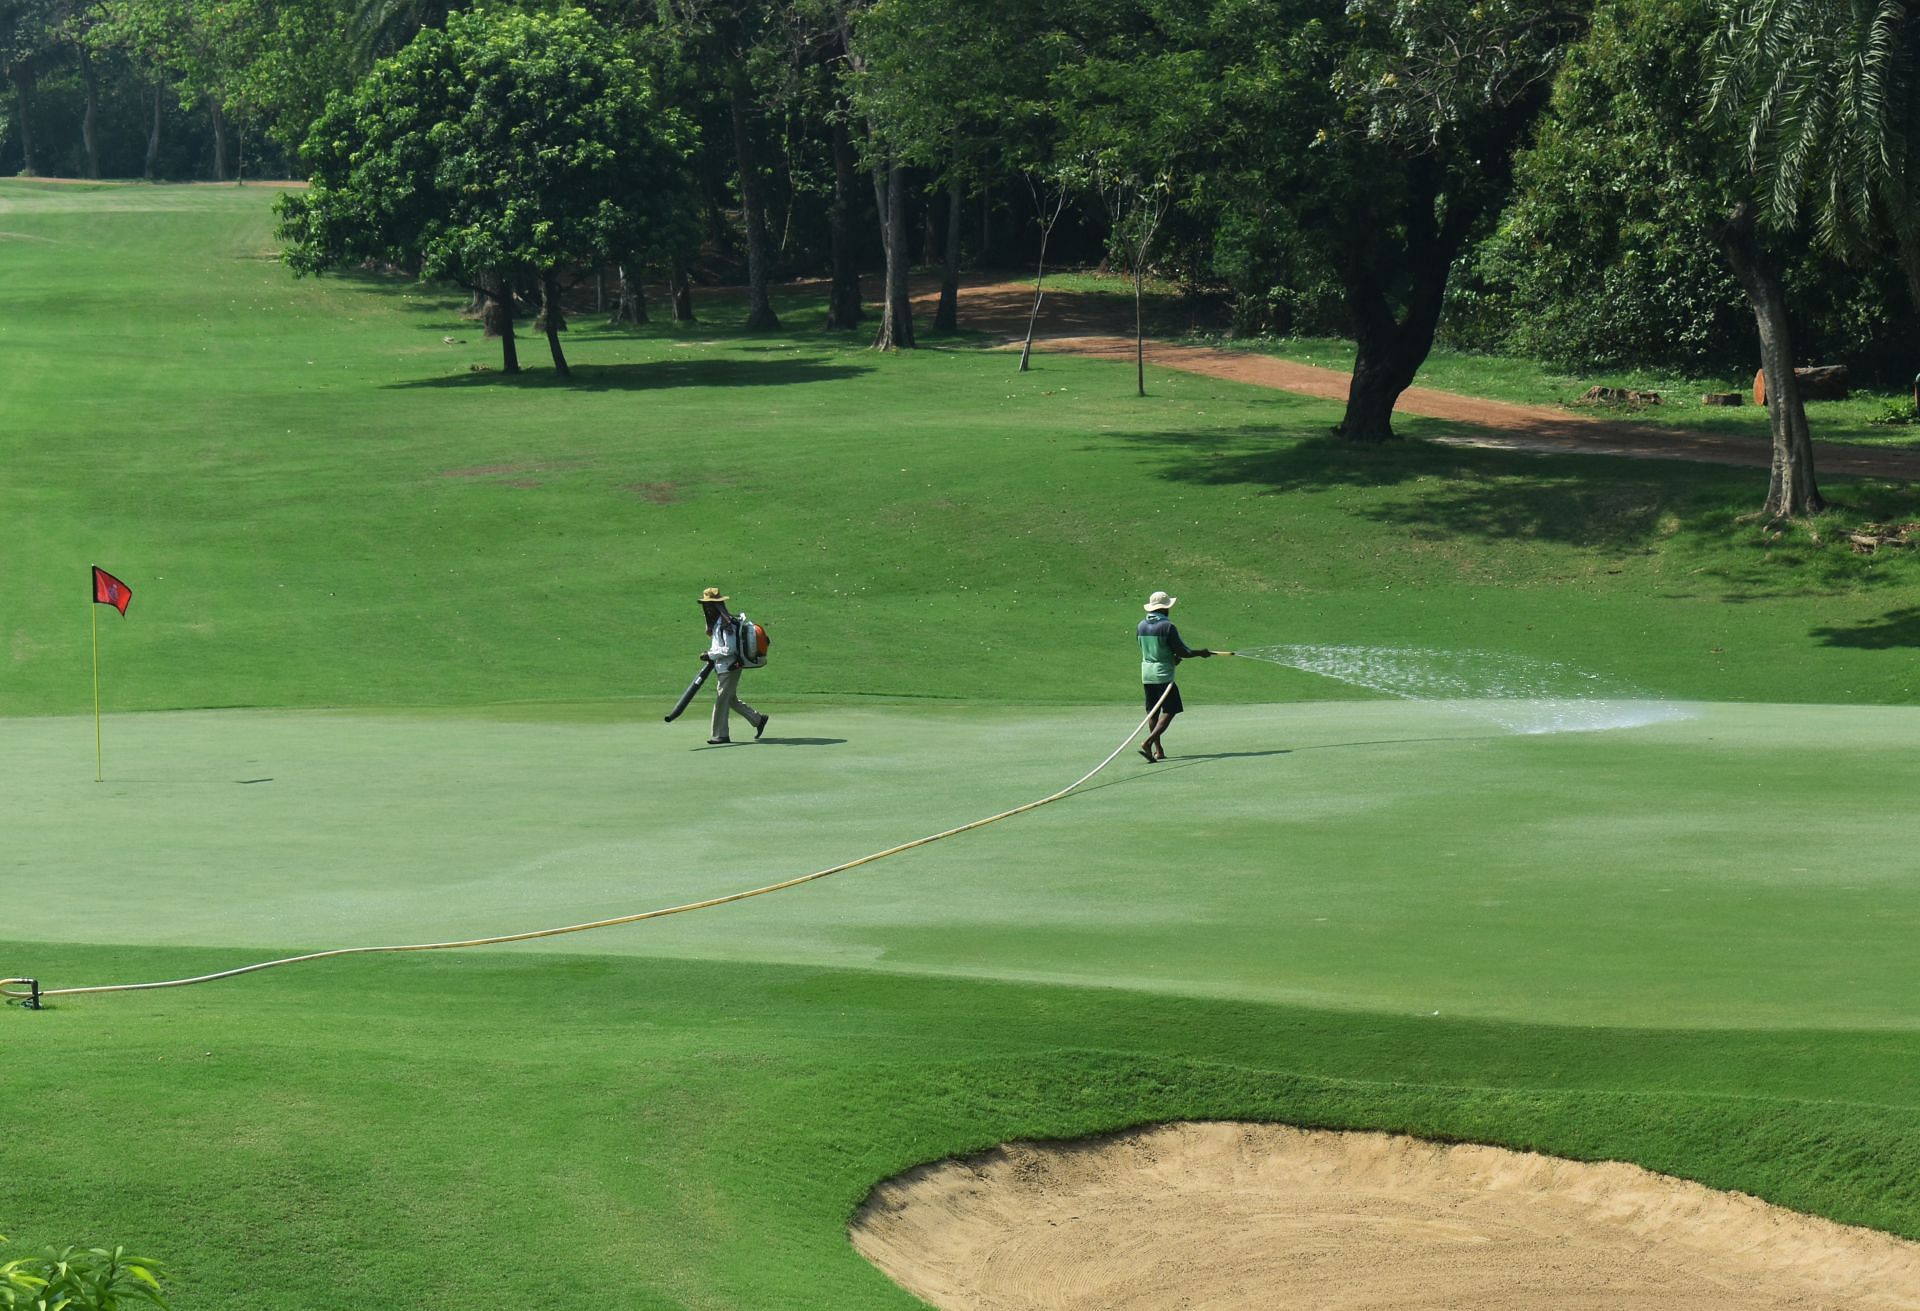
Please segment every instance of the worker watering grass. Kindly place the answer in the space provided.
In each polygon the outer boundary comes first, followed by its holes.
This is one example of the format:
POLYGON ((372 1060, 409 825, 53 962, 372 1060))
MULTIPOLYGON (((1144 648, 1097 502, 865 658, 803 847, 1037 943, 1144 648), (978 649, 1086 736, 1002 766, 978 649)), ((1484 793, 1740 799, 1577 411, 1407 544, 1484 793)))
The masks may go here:
POLYGON ((1187 658, 1209 658, 1217 653, 1208 649, 1191 649, 1186 646, 1170 618, 1170 611, 1178 600, 1163 591, 1155 591, 1145 604, 1146 617, 1138 626, 1137 633, 1142 655, 1142 680, 1145 704, 1149 717, 1148 732, 1139 749, 1144 759, 1154 762, 1166 759, 1161 738, 1183 708, 1180 690, 1174 678, 1176 664, 1187 658))

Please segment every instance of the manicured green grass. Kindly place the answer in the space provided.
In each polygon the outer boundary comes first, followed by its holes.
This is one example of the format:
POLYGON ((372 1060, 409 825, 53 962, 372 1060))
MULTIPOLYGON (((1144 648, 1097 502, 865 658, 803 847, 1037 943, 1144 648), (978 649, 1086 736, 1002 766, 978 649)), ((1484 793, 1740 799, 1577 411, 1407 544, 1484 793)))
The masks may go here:
MULTIPOLYGON (((705 912, 550 941, 541 950, 762 961, 1108 986, 1372 1012, 1577 1024, 1907 1029, 1920 999, 1906 947, 1920 934, 1920 889, 1905 872, 1912 825, 1894 798, 1920 788, 1920 710, 1710 704, 1690 717, 1612 732, 1515 735, 1472 707, 1392 701, 1228 707, 1210 701, 1230 662, 1215 661, 1184 679, 1195 707, 1167 740, 1173 760, 1151 769, 1129 751, 1083 793, 1028 815, 791 891, 705 912)), ((107 722, 108 783, 92 782, 90 722, 71 719, 8 720, 0 792, 15 803, 8 850, 33 892, 8 901, 8 936, 31 941, 246 947, 277 955, 319 946, 448 940, 577 923, 712 897, 833 865, 1055 792, 1098 762, 1140 717, 1136 707, 1015 709, 991 705, 791 706, 749 690, 776 718, 757 747, 706 750, 704 722, 660 724, 658 704, 520 708, 510 716, 217 712, 120 717, 107 722)), ((124 981, 48 977, 48 986, 124 981)))
MULTIPOLYGON (((91 702, 84 566, 97 561, 134 585, 135 609, 101 633, 108 708, 483 703, 670 692, 691 675, 698 587, 719 581, 774 634, 776 660, 760 681, 784 695, 931 695, 1083 703, 1123 688, 1139 598, 1159 586, 1187 596, 1192 631, 1219 644, 1290 640, 1484 645, 1640 679, 1663 694, 1699 699, 1910 702, 1909 662, 1885 644, 1909 630, 1915 561, 1822 550, 1735 521, 1763 497, 1762 473, 1440 448, 1346 449, 1324 439, 1335 405, 1163 371, 1140 400, 1120 366, 1050 355, 1022 376, 1005 354, 961 348, 883 357, 818 329, 818 304, 786 304, 787 334, 747 338, 727 326, 737 305, 709 297, 693 330, 604 331, 584 317, 567 336, 579 383, 557 384, 538 341, 523 342, 526 376, 503 378, 456 296, 395 279, 294 281, 272 260, 266 193, 208 188, 123 188, 94 192, 11 183, 0 188, 9 307, 0 340, 12 364, 0 389, 0 517, 15 528, 0 714, 79 712, 91 702)), ((1842 520, 1914 518, 1911 492, 1832 480, 1842 520)), ((1260 682, 1227 692, 1260 700, 1322 694, 1260 682)))
MULTIPOLYGON (((1337 1012, 1119 991, 752 964, 496 955, 350 962, 229 985, 6 1016, 12 1049, 49 1057, 9 1061, 8 1212, 23 1243, 87 1233, 121 1237, 170 1256, 182 1272, 180 1306, 239 1311, 329 1311, 347 1305, 578 1307, 902 1308, 916 1304, 853 1254, 842 1227, 871 1183, 908 1166, 1015 1137, 1064 1137, 1158 1120, 1221 1116, 1384 1128, 1529 1146, 1583 1158, 1623 1158, 1837 1216, 1915 1233, 1920 1204, 1913 1033, 1570 1028, 1337 1012)), ((59 975, 208 968, 234 963, 237 953, 73 948, 35 951, 59 975)))
MULTIPOLYGON (((1326 642, 1486 651, 1592 674, 1611 691, 1692 704, 1692 716, 1608 734, 1512 736, 1469 707, 1389 701, 1306 672, 1248 660, 1199 665, 1165 766, 1124 755, 1081 796, 887 862, 723 909, 503 951, 329 961, 191 989, 79 999, 2 1015, 0 1228, 21 1243, 124 1240, 171 1261, 191 1308, 908 1306, 845 1242, 844 1221, 872 1183, 904 1167, 1016 1137, 1066 1136, 1191 1115, 1394 1128, 1643 1164, 1919 1237, 1913 887, 1902 798, 1916 785, 1913 560, 1857 557, 1739 521, 1763 490, 1755 472, 1405 446, 1355 452, 1321 438, 1337 407, 1164 371, 1140 400, 1125 367, 1044 355, 1031 375, 971 345, 885 358, 819 328, 819 305, 788 297, 781 334, 742 334, 734 303, 706 297, 693 327, 570 331, 576 385, 558 384, 533 339, 512 381, 450 293, 374 276, 294 282, 274 263, 262 191, 0 185, 0 505, 13 547, 3 585, 0 970, 61 986, 172 977, 305 949, 521 930, 650 908, 798 874, 1048 793, 1090 767, 1138 718, 1131 630, 1147 590, 1174 590, 1188 637, 1217 646, 1326 642), (703 706, 660 724, 701 644, 692 597, 713 581, 773 630, 775 660, 746 689, 776 719, 759 746, 706 750, 703 706), (127 619, 100 609, 107 782, 94 784, 85 565, 98 561, 135 587, 127 619)), ((1835 483, 1861 518, 1915 517, 1908 488, 1835 483)))

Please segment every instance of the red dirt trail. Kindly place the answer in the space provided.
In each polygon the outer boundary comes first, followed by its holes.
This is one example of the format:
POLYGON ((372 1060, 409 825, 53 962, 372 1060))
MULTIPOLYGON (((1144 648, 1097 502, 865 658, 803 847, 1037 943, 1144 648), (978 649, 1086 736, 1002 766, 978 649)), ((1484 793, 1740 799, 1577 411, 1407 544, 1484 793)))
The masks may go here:
MULTIPOLYGON (((1762 441, 1581 416, 1561 409, 1470 397, 1414 386, 1401 394, 1395 413, 1445 420, 1473 426, 1479 432, 1431 437, 1438 443, 1461 446, 1673 460, 1763 468, 1771 467, 1770 448, 1762 441)), ((1331 400, 1346 399, 1349 373, 1256 354, 1147 339, 1145 356, 1156 366, 1331 400)), ((1131 362, 1135 351, 1128 306, 1111 296, 1051 290, 1044 297, 1035 341, 1047 351, 1131 362)), ((961 286, 961 327, 1021 341, 1033 295, 1030 282, 981 281, 961 286)), ((1815 467, 1825 473, 1920 481, 1920 453, 1829 443, 1815 443, 1815 467)), ((915 296, 930 309, 936 289, 915 296)))

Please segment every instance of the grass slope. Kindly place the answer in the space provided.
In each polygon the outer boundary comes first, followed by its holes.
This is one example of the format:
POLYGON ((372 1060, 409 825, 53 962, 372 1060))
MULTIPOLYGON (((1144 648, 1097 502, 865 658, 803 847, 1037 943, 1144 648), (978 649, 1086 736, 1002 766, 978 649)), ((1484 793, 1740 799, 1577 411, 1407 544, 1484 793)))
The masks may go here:
MULTIPOLYGON (((371 1303, 427 1308, 578 1305, 585 1288, 597 1305, 627 1307, 883 1308, 915 1304, 850 1251, 842 1226, 872 1182, 911 1165, 1011 1138, 1051 1138, 1187 1117, 1252 1117, 1507 1142, 1582 1158, 1621 1158, 1844 1218, 1916 1233, 1915 1036, 1834 1032, 1636 1031, 1393 1018, 1094 990, 756 965, 492 956, 369 962, 27 1017, 59 1043, 61 1060, 9 1063, 14 1145, 5 1195, 28 1240, 102 1230, 169 1254, 183 1269, 181 1305, 280 1311, 371 1303)), ((50 962, 62 972, 218 966, 231 954, 58 949, 50 962)))
MULTIPOLYGON (((1635 1162, 1920 1237, 1911 938, 1919 914, 1896 800, 1911 786, 1913 562, 1845 556, 1735 522, 1760 491, 1746 473, 1405 446, 1358 453, 1319 440, 1334 407, 1167 373, 1138 401, 1123 368, 1051 357, 1022 379, 1003 356, 962 348, 882 358, 817 330, 817 306, 785 302, 786 333, 746 337, 717 300, 694 330, 572 331, 579 386, 503 378, 453 297, 385 279, 290 281, 274 263, 262 191, 0 184, 1 513, 14 532, 3 596, 1 969, 65 983, 177 976, 294 948, 537 926, 738 887, 850 856, 1052 790, 1098 758, 1136 714, 1129 632, 1144 591, 1171 587, 1197 640, 1474 647, 1565 664, 1654 696, 1704 702, 1695 718, 1605 736, 1507 737, 1449 708, 1375 702, 1311 674, 1245 661, 1202 666, 1167 767, 1124 760, 1085 797, 799 892, 550 949, 340 961, 206 987, 0 1014, 0 1095, 11 1108, 0 1223, 20 1244, 99 1239, 149 1247, 181 1270, 182 1308, 505 1305, 655 1307, 900 1307, 912 1302, 850 1252, 841 1226, 871 1183, 905 1166, 992 1144, 1200 1115, 1393 1128, 1635 1162), (692 594, 713 580, 773 628, 776 661, 751 684, 778 742, 705 752, 700 724, 652 718, 693 669, 692 594), (85 564, 98 561, 134 584, 133 613, 101 624, 109 709, 256 708, 110 717, 107 784, 91 783, 85 564)), ((1859 506, 1910 510, 1904 489, 1843 486, 1859 506)))
MULTIPOLYGON (((1113 365, 1054 357, 1022 377, 1000 353, 944 350, 883 357, 817 329, 818 306, 788 304, 789 334, 747 338, 726 327, 730 304, 709 300, 694 332, 608 333, 580 320, 569 337, 580 385, 557 386, 528 342, 529 376, 468 372, 498 361, 450 296, 403 282, 333 278, 295 283, 272 260, 266 193, 209 189, 0 187, 9 310, 0 340, 12 363, 0 388, 0 516, 17 528, 9 570, 2 714, 81 713, 90 699, 84 566, 100 562, 135 586, 134 617, 102 633, 108 707, 452 704, 676 690, 692 670, 691 596, 718 580, 772 630, 778 658, 759 683, 786 695, 928 695, 1086 703, 1131 683, 1128 633, 1141 595, 1163 585, 1186 595, 1189 631, 1221 646, 1288 640, 1479 646, 1569 662, 1687 699, 1912 703, 1915 685, 1899 648, 1920 636, 1912 560, 1859 558, 1734 522, 1760 498, 1759 473, 1409 446, 1354 452, 1322 440, 1335 406, 1189 376, 1162 373, 1141 401, 1113 365)), ((1869 518, 1913 517, 1908 492, 1835 484, 1869 518)), ((1250 678, 1220 694, 1258 700, 1323 697, 1324 683, 1250 678)))

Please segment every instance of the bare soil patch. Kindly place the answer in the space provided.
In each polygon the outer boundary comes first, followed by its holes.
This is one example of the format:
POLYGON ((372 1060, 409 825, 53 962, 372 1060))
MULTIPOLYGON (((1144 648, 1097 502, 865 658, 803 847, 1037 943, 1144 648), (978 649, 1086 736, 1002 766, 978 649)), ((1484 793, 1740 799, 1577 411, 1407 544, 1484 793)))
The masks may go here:
POLYGON ((1583 1163, 1490 1147, 1436 1144, 1399 1135, 1307 1131, 1269 1124, 1176 1124, 1077 1144, 1009 1144, 980 1156, 917 1169, 879 1186, 852 1223, 855 1248, 902 1286, 943 1311, 1121 1311, 1171 1308, 1505 1311, 1766 1310, 1789 1307, 1907 1311, 1920 1307, 1920 1244, 1834 1223, 1621 1163, 1583 1163))
MULTIPOLYGON (((1766 442, 1579 415, 1555 408, 1470 397, 1414 386, 1400 396, 1395 413, 1447 420, 1474 427, 1478 433, 1434 438, 1449 445, 1678 460, 1761 468, 1770 467, 1771 453, 1766 442)), ((1149 338, 1145 345, 1148 360, 1158 366, 1335 401, 1345 401, 1350 383, 1349 373, 1246 352, 1175 344, 1149 338)), ((1035 332, 1047 350, 1131 362, 1135 351, 1130 307, 1113 297, 1073 291, 1048 291, 1035 332)), ((1010 344, 1024 337, 1032 297, 1031 282, 983 281, 961 286, 961 326, 1007 338, 1010 344)), ((1820 472, 1920 481, 1920 454, 1816 442, 1815 459, 1820 472)), ((930 303, 929 293, 921 292, 915 301, 930 303)))

